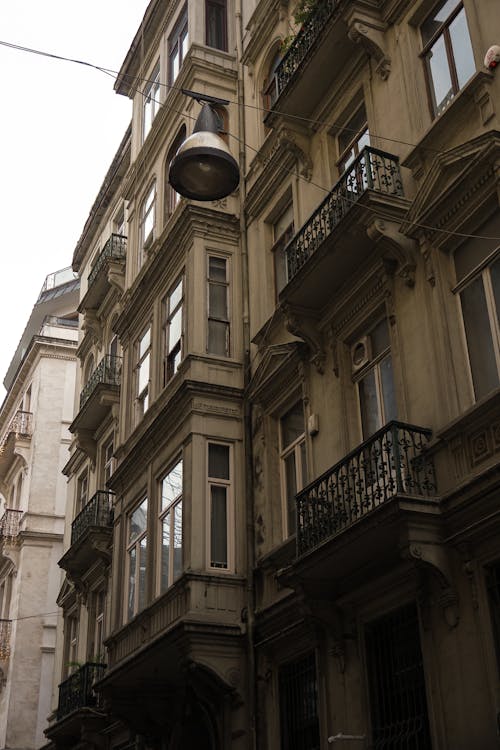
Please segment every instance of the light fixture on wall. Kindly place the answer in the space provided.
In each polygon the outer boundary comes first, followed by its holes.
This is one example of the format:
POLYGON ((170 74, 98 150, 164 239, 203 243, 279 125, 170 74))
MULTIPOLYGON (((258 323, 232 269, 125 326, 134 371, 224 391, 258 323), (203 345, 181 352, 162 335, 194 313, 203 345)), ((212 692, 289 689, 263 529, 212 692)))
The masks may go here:
POLYGON ((169 167, 169 182, 176 192, 185 197, 201 201, 217 200, 226 196, 235 190, 239 183, 239 168, 227 145, 219 134, 222 130, 221 119, 214 107, 228 105, 229 101, 182 89, 184 94, 193 98, 202 105, 192 133, 180 146, 169 167))

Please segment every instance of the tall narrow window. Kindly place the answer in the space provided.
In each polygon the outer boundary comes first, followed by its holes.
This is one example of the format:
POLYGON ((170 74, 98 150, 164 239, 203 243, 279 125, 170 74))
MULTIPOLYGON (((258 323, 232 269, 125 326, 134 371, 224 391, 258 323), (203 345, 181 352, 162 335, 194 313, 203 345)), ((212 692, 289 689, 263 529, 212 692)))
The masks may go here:
POLYGON ((128 532, 127 555, 128 581, 127 614, 129 619, 144 608, 146 600, 146 576, 147 554, 147 516, 148 502, 146 497, 139 506, 129 517, 128 532))
POLYGON ((279 51, 274 54, 271 60, 268 70, 268 73, 264 82, 262 96, 264 112, 264 120, 269 110, 274 106, 278 96, 278 88, 277 84, 276 71, 282 58, 282 53, 279 51))
POLYGON ((160 66, 158 62, 143 92, 143 140, 145 140, 151 128, 154 119, 160 107, 160 66))
POLYGON ((315 654, 312 652, 279 668, 279 698, 280 710, 281 750, 319 750, 320 744, 318 708, 318 692, 316 670, 315 654))
POLYGON ((422 40, 424 46, 422 54, 426 69, 428 89, 434 116, 444 111, 450 102, 475 72, 474 57, 463 3, 456 0, 444 0, 428 18, 421 27, 422 40))
POLYGON ((230 349, 229 301, 228 262, 226 258, 215 256, 208 256, 208 333, 207 352, 222 356, 228 356, 230 349))
POLYGON ((165 165, 165 195, 164 218, 165 222, 170 218, 178 204, 180 199, 180 195, 174 189, 171 185, 168 180, 170 164, 175 156, 179 148, 186 138, 186 129, 185 125, 182 125, 168 152, 165 165))
POLYGON ((288 244, 293 237, 294 230, 293 205, 291 202, 280 214, 273 224, 273 246, 272 250, 274 259, 276 295, 280 293, 288 281, 287 264, 285 249, 288 244))
POLYGON ((307 483, 307 470, 304 414, 302 402, 298 402, 280 419, 280 446, 282 499, 284 511, 284 537, 290 536, 296 532, 296 506, 295 497, 298 491, 307 483))
POLYGON ((183 482, 183 463, 181 458, 163 479, 161 483, 160 519, 161 550, 160 555, 159 593, 163 593, 180 575, 182 571, 182 504, 183 482))
POLYGON ((367 334, 354 343, 351 348, 351 361, 353 376, 357 385, 363 439, 366 439, 388 422, 397 417, 397 409, 391 357, 389 332, 387 320, 384 318, 366 333, 367 334))
POLYGON ((137 346, 136 384, 136 396, 138 417, 142 416, 147 410, 149 406, 150 386, 150 368, 151 346, 151 326, 148 327, 139 340, 137 346))
POLYGON ((206 27, 206 45, 220 50, 227 51, 227 0, 205 0, 206 27))
POLYGON ((229 551, 230 495, 231 482, 230 463, 230 446, 217 443, 208 443, 208 477, 210 520, 210 568, 226 569, 230 568, 229 551))
POLYGON ((173 83, 177 77, 183 62, 187 54, 189 46, 188 37, 188 18, 187 9, 184 10, 178 23, 170 37, 168 42, 169 56, 169 82, 173 83))
POLYGON ((342 174, 349 169, 355 160, 366 146, 370 145, 370 139, 365 108, 363 104, 355 113, 341 130, 338 137, 338 142, 339 158, 338 165, 339 173, 342 174))
POLYGON ((168 295, 163 299, 163 345, 164 351, 163 374, 163 386, 174 376, 178 369, 182 358, 183 314, 183 278, 181 277, 168 295))
POLYGON ((140 219, 139 258, 139 268, 144 263, 144 251, 152 242, 154 238, 155 224, 156 187, 154 182, 150 188, 141 206, 140 219))
POLYGON ((100 590, 92 594, 92 619, 90 625, 89 632, 88 655, 87 654, 88 661, 95 663, 103 663, 105 658, 104 641, 104 624, 105 602, 105 590, 100 590))
POLYGON ((103 487, 105 488, 113 473, 115 468, 114 447, 114 439, 112 436, 104 445, 102 451, 102 463, 103 487))
POLYGON ((479 400, 500 385, 500 328, 499 321, 500 299, 500 258, 498 250, 488 256, 484 246, 480 247, 478 241, 472 240, 463 244, 455 253, 455 266, 458 283, 457 290, 460 301, 475 399, 479 400))
POLYGON ((86 468, 79 476, 77 480, 77 491, 75 509, 75 516, 84 508, 88 501, 88 471, 86 468))
POLYGON ((66 676, 68 676, 78 668, 78 664, 77 660, 78 654, 78 621, 77 616, 72 614, 65 619, 65 649, 64 671, 66 676))

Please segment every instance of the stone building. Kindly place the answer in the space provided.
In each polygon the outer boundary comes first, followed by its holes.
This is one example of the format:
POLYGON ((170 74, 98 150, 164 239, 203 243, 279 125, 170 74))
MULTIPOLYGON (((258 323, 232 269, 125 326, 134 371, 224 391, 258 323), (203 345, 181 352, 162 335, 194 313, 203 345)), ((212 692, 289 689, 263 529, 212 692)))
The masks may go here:
POLYGON ((48 736, 54 747, 117 747, 310 750, 342 743, 361 748, 493 748, 498 746, 500 622, 500 541, 497 515, 500 400, 498 147, 500 143, 499 74, 483 66, 485 51, 500 40, 500 23, 495 1, 323 0, 306 4, 300 25, 288 0, 159 2, 152 0, 114 86, 133 101, 132 124, 109 171, 74 254, 74 269, 81 274, 81 392, 67 473, 75 500, 74 521, 61 564, 68 576, 59 597, 65 624, 59 703, 48 736), (179 197, 168 184, 168 164, 192 127, 200 108, 185 89, 228 100, 218 111, 242 176, 239 189, 225 199, 200 203, 179 197))
POLYGON ((10 364, 4 382, 7 393, 0 411, 0 747, 15 750, 32 750, 42 745, 52 698, 57 618, 55 600, 62 579, 58 561, 63 551, 64 518, 66 510, 66 482, 61 472, 67 460, 70 437, 68 429, 72 414, 76 367, 78 281, 71 269, 67 268, 47 276, 10 364))

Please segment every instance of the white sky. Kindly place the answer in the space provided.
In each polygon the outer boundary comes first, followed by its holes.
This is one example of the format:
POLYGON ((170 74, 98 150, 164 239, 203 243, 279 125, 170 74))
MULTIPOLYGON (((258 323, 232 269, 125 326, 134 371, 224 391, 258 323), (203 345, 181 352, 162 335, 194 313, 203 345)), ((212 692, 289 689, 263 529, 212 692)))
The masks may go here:
MULTIPOLYGON (((3 379, 37 297, 47 274, 71 264, 72 254, 90 209, 131 117, 132 105, 130 100, 113 92, 114 78, 91 68, 10 49, 0 45, 1 96, 3 103, 0 121, 0 404, 4 397, 3 379)), ((4 0, 0 5, 0 40, 90 62, 116 71, 120 68, 148 5, 148 0, 88 0, 81 2, 66 0, 4 0)))

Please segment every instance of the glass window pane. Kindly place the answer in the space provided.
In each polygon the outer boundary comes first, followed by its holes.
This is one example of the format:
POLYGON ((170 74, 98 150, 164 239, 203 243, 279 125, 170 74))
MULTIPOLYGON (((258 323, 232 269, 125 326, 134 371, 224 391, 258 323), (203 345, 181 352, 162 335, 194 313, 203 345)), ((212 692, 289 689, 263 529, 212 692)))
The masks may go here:
POLYGON ((134 615, 135 611, 135 595, 136 573, 136 551, 135 547, 129 551, 129 575, 128 598, 128 617, 130 618, 134 615))
POLYGON ((493 343, 482 276, 480 276, 460 293, 470 363, 476 399, 479 399, 498 386, 499 382, 493 347, 493 343))
POLYGON ((227 541, 227 507, 226 488, 221 486, 211 486, 211 547, 210 558, 212 567, 227 568, 228 564, 227 541))
POLYGON ((208 471, 209 477, 229 480, 230 476, 229 473, 230 469, 229 464, 229 446, 217 444, 209 444, 208 453, 208 471))
POLYGON ((228 331, 229 327, 228 323, 214 320, 208 320, 208 351, 209 353, 221 356, 227 356, 228 352, 228 331))
POLYGON ((161 577, 160 584, 162 593, 169 587, 169 571, 170 539, 170 513, 167 513, 162 523, 162 536, 161 559, 161 577))
POLYGON ((142 358, 150 345, 150 329, 149 327, 140 340, 139 347, 139 359, 143 359, 142 358))
POLYGON ((305 432, 305 427, 303 407, 302 402, 297 402, 281 419, 282 443, 283 450, 287 446, 294 442, 305 432))
POLYGON ((442 5, 442 7, 433 13, 422 26, 422 35, 424 44, 426 44, 438 31, 442 25, 448 18, 453 10, 455 9, 458 4, 458 0, 447 0, 442 5))
POLYGON ((463 8, 450 25, 449 29, 453 51, 453 55, 458 79, 459 89, 463 86, 475 72, 475 66, 471 42, 464 9, 463 8))
POLYGON ((284 459, 285 475, 285 490, 286 494, 288 535, 295 533, 295 497, 297 493, 297 477, 295 451, 293 451, 284 459))
POLYGON ((380 363, 380 374, 384 412, 384 422, 386 423, 397 418, 397 410, 394 384, 392 366, 392 360, 390 356, 386 356, 380 363))
POLYGON ((182 298, 182 278, 170 295, 170 313, 174 310, 180 302, 182 298))
POLYGON ((161 508, 163 510, 182 494, 183 476, 183 464, 181 459, 162 481, 162 491, 161 508))
POLYGON ((388 323, 386 318, 383 318, 370 332, 370 338, 371 342, 372 356, 376 357, 390 347, 390 343, 388 323))
POLYGON ((431 77, 433 96, 436 112, 439 114, 444 108, 453 96, 453 89, 445 45, 444 37, 440 36, 427 55, 431 77))
POLYGON ((377 396, 375 372, 372 368, 367 374, 358 384, 363 437, 365 439, 375 432, 380 426, 379 408, 377 396))
POLYGON ((227 277, 226 272, 226 267, 227 263, 226 259, 212 256, 209 259, 209 279, 212 280, 225 282, 227 277))
POLYGON ((147 538, 145 537, 140 541, 139 556, 139 591, 138 612, 144 608, 146 601, 146 578, 147 538))
POLYGON ((184 60, 187 54, 189 45, 187 27, 186 29, 182 35, 182 39, 181 43, 182 47, 182 60, 184 60))
POLYGON ((169 354, 181 338, 182 328, 182 308, 179 308, 176 312, 172 317, 170 322, 169 333, 169 341, 168 352, 169 354))
POLYGON ((227 301, 227 287, 221 284, 209 283, 209 316, 220 319, 227 320, 228 316, 227 301))
POLYGON ((174 509, 174 518, 173 541, 174 545, 173 574, 174 580, 178 578, 182 572, 182 502, 178 502, 174 509))
POLYGON ((142 503, 132 514, 130 518, 129 543, 131 542, 141 534, 146 531, 147 525, 147 498, 142 503))
POLYGON ((225 5, 218 2, 206 2, 206 15, 207 45, 222 50, 226 50, 225 27, 225 5))
POLYGON ((146 388, 148 384, 149 378, 149 366, 150 356, 149 353, 141 364, 139 368, 138 375, 138 395, 142 393, 146 388))

